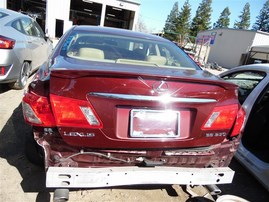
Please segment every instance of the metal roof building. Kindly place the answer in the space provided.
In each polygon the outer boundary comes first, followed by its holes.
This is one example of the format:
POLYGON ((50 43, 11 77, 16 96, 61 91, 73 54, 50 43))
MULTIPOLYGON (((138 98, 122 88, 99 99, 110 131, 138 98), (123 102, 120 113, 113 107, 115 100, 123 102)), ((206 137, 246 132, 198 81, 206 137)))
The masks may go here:
POLYGON ((61 37, 64 32, 72 26, 77 24, 103 26, 114 27, 133 30, 137 22, 140 5, 140 0, 0 0, 0 7, 22 12, 33 16, 41 26, 50 38, 61 37))
POLYGON ((205 43, 209 42, 210 46, 210 51, 208 57, 208 62, 212 63, 216 62, 223 67, 227 68, 231 68, 242 64, 245 58, 246 54, 252 46, 263 45, 269 45, 269 33, 260 31, 247 30, 235 29, 223 28, 215 29, 199 32, 197 36, 197 40, 201 43, 205 43))

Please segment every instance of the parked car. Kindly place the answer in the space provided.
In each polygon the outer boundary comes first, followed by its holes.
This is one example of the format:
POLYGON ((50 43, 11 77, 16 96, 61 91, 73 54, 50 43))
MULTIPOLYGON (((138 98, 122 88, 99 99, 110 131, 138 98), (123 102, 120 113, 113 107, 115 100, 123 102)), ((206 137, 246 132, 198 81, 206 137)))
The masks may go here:
POLYGON ((269 64, 253 64, 234 68, 219 75, 224 79, 233 82, 239 86, 239 100, 246 113, 246 122, 241 143, 237 152, 236 155, 237 160, 245 166, 265 187, 269 192, 269 137, 268 133, 269 129, 269 64))
POLYGON ((43 64, 47 59, 52 50, 52 44, 50 40, 45 36, 42 30, 35 20, 26 15, 13 11, 6 9, 0 8, 0 56, 0 83, 9 83, 12 88, 19 89, 23 89, 27 82, 29 75, 43 64))
MULTIPOLYGON (((160 37, 121 29, 89 26, 76 26, 65 33, 57 45, 48 63, 37 72, 36 77, 30 84, 22 102, 24 117, 27 123, 32 124, 34 138, 42 150, 34 154, 43 152, 46 171, 46 186, 57 190, 73 188, 100 187, 141 184, 186 184, 197 185, 231 183, 234 173, 228 166, 239 144, 241 133, 241 128, 244 122, 244 111, 240 106, 237 96, 237 86, 220 78, 202 70, 187 54, 173 43, 160 37)), ((66 192, 60 191, 61 195, 66 192)))

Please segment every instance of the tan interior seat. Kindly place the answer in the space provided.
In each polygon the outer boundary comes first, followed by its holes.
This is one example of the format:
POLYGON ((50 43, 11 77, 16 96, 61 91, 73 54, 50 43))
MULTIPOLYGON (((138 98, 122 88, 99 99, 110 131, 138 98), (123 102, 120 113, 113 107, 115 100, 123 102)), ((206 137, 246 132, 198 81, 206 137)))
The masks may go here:
POLYGON ((78 56, 86 59, 104 59, 104 52, 102 50, 94 48, 80 48, 79 51, 78 56))
POLYGON ((149 63, 153 63, 159 65, 165 65, 167 61, 165 57, 161 56, 154 55, 150 55, 146 57, 146 61, 151 62, 149 63))

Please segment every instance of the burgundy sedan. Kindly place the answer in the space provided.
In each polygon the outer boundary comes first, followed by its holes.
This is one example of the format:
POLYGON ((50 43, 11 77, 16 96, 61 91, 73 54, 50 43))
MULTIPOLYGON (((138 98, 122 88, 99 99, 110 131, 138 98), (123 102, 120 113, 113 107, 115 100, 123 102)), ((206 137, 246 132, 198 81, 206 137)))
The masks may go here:
POLYGON ((234 173, 228 166, 240 142, 241 132, 245 117, 245 113, 238 102, 237 91, 237 86, 202 70, 192 59, 172 42, 157 36, 119 29, 89 26, 76 26, 67 32, 60 40, 47 64, 37 72, 35 79, 31 82, 23 100, 23 111, 26 122, 33 126, 33 136, 38 145, 36 154, 43 154, 47 177, 46 179, 47 187, 67 189, 81 187, 102 187, 141 184, 186 184, 197 185, 231 183, 234 173))

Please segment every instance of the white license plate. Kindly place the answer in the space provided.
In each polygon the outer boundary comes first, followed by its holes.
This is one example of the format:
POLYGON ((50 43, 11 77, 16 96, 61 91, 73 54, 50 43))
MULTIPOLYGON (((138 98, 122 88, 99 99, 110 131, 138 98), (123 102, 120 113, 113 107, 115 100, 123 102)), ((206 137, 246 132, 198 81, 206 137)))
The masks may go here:
POLYGON ((169 137, 173 138, 178 137, 180 136, 179 131, 180 127, 180 112, 176 111, 166 110, 151 110, 137 109, 133 109, 132 111, 131 109, 130 126, 130 136, 133 137, 139 138, 143 137, 152 138, 158 138, 169 137))

